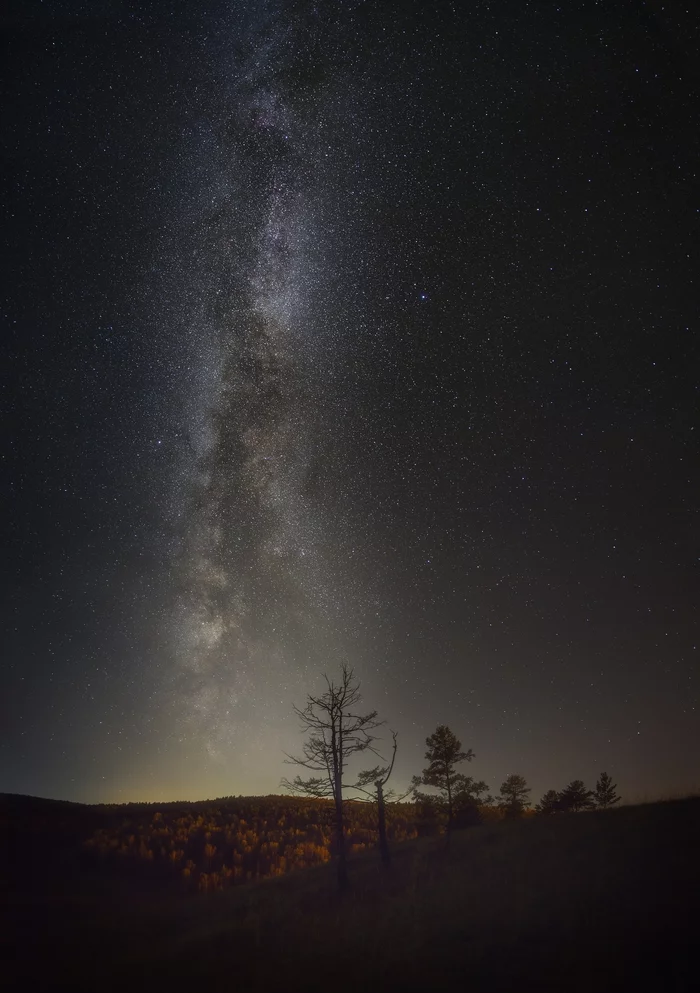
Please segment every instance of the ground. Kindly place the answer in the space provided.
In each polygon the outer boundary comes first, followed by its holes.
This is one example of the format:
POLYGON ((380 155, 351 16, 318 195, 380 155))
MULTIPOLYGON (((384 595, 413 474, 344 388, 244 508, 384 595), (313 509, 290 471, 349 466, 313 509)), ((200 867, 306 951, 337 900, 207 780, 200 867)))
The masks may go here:
POLYGON ((698 895, 700 888, 700 797, 608 811, 540 817, 456 831, 447 849, 444 837, 415 840, 395 847, 392 871, 384 871, 372 852, 351 863, 351 891, 341 896, 336 890, 331 867, 324 866, 218 893, 190 894, 86 864, 75 874, 75 851, 66 843, 38 852, 30 870, 5 873, 2 948, 9 990, 202 990, 212 991, 269 990, 510 990, 615 991, 640 988, 681 993, 694 987, 695 963, 690 957, 700 926, 698 895))

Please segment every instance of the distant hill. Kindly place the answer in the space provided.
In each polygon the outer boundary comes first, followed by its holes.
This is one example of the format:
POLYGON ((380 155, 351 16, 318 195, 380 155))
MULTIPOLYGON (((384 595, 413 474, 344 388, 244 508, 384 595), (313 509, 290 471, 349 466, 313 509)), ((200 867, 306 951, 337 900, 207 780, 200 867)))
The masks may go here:
MULTIPOLYGON (((9 871, 26 871, 23 849, 29 837, 44 836, 49 845, 73 856, 75 873, 89 864, 105 870, 178 885, 184 889, 215 890, 328 862, 332 856, 333 806, 329 801, 288 796, 224 797, 213 801, 87 805, 0 794, 0 830, 10 831, 13 854, 9 871)), ((376 810, 372 804, 350 801, 346 804, 347 844, 350 855, 374 848, 376 841, 376 810)), ((405 841, 418 835, 415 804, 397 804, 388 806, 387 827, 391 842, 405 841)))
POLYGON ((83 808, 87 805, 70 801, 43 798, 20 794, 0 793, 0 813, 46 812, 63 808, 83 808))

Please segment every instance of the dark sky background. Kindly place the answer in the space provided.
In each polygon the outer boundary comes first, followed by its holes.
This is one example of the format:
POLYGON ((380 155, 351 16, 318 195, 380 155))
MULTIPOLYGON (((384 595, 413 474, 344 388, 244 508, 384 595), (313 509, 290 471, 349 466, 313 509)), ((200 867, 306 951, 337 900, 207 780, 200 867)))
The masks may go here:
POLYGON ((697 161, 697 28, 681 4, 638 2, 311 3, 291 1, 14 4, 3 31, 2 570, 0 790, 87 801, 190 798, 276 792, 299 736, 290 710, 346 659, 357 669, 366 702, 399 731, 398 786, 423 768, 424 737, 446 722, 477 755, 468 771, 496 789, 508 773, 519 772, 540 793, 609 770, 627 800, 683 793, 698 788, 698 510, 697 161))

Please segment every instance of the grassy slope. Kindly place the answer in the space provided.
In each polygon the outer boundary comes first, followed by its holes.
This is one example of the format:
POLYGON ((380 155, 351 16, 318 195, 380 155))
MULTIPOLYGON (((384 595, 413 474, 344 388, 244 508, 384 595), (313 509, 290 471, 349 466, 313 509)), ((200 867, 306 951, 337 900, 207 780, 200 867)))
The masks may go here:
POLYGON ((411 842, 397 849, 392 873, 383 873, 374 856, 359 857, 352 865, 352 891, 342 899, 337 895, 327 866, 217 894, 183 897, 134 890, 132 884, 86 875, 70 893, 62 892, 59 873, 38 890, 23 889, 13 899, 12 925, 3 934, 20 953, 21 989, 161 990, 352 990, 363 988, 414 990, 622 990, 654 987, 665 992, 692 989, 690 951, 700 929, 697 895, 700 890, 700 798, 590 814, 570 815, 489 826, 455 834, 449 853, 442 838, 411 842))

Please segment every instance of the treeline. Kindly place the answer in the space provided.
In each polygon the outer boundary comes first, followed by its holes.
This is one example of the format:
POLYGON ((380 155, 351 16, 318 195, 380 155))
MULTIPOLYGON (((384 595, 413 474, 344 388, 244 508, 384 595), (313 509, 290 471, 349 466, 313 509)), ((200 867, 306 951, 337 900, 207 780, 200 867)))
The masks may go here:
MULTIPOLYGON (((106 820, 84 843, 85 850, 114 867, 130 870, 134 874, 173 881, 192 891, 212 891, 243 883, 276 876, 330 861, 335 853, 334 805, 330 800, 275 795, 255 798, 231 797, 193 803, 102 805, 98 809, 106 820)), ((577 780, 560 793, 549 791, 534 809, 524 804, 526 784, 521 776, 509 776, 502 785, 498 799, 488 794, 485 784, 468 779, 452 781, 452 823, 440 788, 434 794, 420 793, 410 802, 387 802, 385 823, 390 844, 425 837, 506 819, 610 806, 609 793, 589 791, 577 780)), ((377 848, 377 806, 350 799, 344 803, 344 826, 349 856, 377 848)))
POLYGON ((420 776, 413 776, 411 793, 421 809, 428 812, 432 806, 442 817, 446 829, 465 827, 481 823, 488 812, 499 811, 501 816, 508 819, 522 817, 527 813, 548 814, 611 807, 621 800, 616 791, 617 787, 606 772, 602 772, 594 790, 588 790, 582 780, 572 780, 562 791, 548 790, 532 811, 529 802, 531 790, 525 778, 518 774, 509 774, 500 786, 498 799, 491 795, 487 784, 457 771, 457 765, 474 758, 473 750, 463 751, 461 743, 449 727, 441 725, 426 740, 427 750, 425 755, 428 765, 420 776), (434 791, 428 794, 422 791, 423 786, 430 786, 434 791))
POLYGON ((562 791, 548 790, 534 809, 539 813, 548 814, 564 812, 575 812, 597 808, 604 809, 611 807, 618 803, 621 798, 616 792, 617 786, 606 772, 602 772, 594 790, 589 790, 581 780, 572 780, 562 791))

